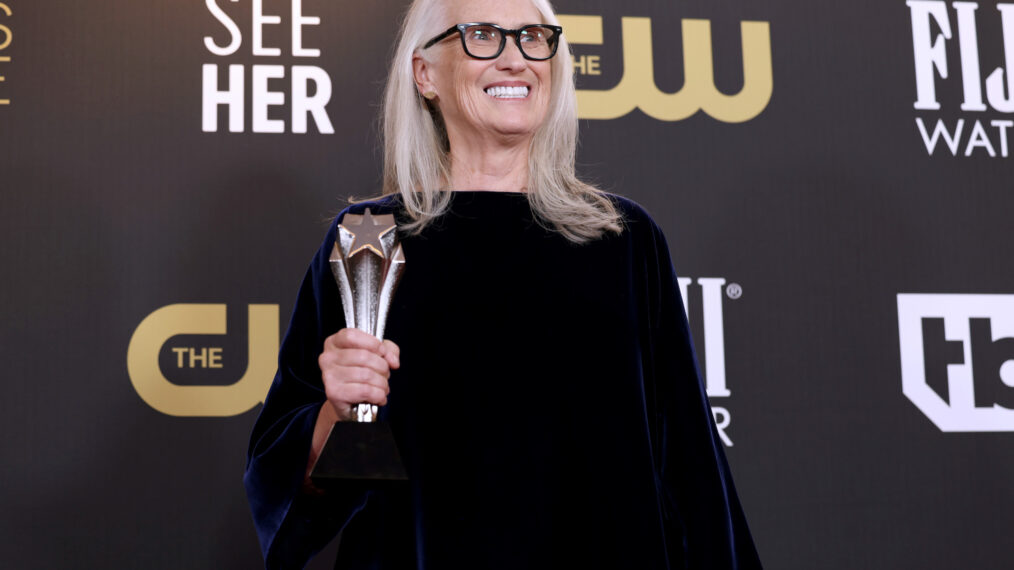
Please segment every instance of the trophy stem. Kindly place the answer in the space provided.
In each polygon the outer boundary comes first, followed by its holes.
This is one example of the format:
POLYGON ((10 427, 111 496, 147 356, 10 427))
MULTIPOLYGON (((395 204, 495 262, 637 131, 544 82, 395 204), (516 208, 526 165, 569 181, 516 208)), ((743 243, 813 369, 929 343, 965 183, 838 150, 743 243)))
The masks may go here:
POLYGON ((377 422, 378 416, 378 406, 366 403, 360 403, 351 407, 356 422, 367 423, 377 422))

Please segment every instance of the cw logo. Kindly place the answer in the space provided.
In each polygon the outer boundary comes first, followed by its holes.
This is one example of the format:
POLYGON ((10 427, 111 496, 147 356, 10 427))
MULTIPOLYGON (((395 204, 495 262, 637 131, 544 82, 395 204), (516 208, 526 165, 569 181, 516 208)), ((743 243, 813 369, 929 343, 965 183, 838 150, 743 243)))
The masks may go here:
MULTIPOLYGON (((138 394, 152 408, 170 416, 234 416, 247 411, 263 401, 273 379, 279 347, 279 305, 264 305, 252 304, 248 306, 248 365, 241 378, 230 386, 185 386, 172 383, 162 372, 159 365, 159 355, 164 345, 173 337, 179 335, 226 335, 226 304, 173 304, 161 308, 148 315, 138 326, 131 338, 127 352, 127 367, 130 380, 138 394)), ((191 349, 191 366, 195 357, 191 349)))
MULTIPOLYGON (((773 89, 773 78, 769 23, 760 21, 741 21, 743 69, 744 84, 739 94, 729 95, 719 92, 714 83, 710 20, 682 19, 682 26, 685 85, 676 93, 662 93, 655 84, 650 17, 622 17, 623 75, 617 86, 607 90, 577 90, 579 117, 589 119, 616 119, 638 108, 651 117, 664 121, 676 121, 686 119, 700 110, 720 121, 731 123, 745 122, 759 115, 769 103, 773 89)), ((560 15, 559 19, 571 44, 603 45, 602 16, 560 15)))

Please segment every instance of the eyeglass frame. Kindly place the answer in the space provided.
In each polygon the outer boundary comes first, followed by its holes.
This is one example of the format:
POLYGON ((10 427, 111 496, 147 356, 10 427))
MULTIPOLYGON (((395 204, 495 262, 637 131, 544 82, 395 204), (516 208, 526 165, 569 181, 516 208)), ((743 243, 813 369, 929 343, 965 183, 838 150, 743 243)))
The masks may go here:
POLYGON ((506 45, 507 35, 513 35, 515 42, 521 54, 525 59, 533 61, 546 61, 551 59, 556 55, 559 45, 559 39, 562 34, 562 27, 548 24, 529 24, 517 29, 508 29, 492 23, 480 22, 465 23, 457 24, 429 40, 421 49, 427 49, 451 36, 454 32, 458 31, 464 52, 470 57, 481 60, 490 60, 498 58, 502 53, 506 45), (465 36, 466 29, 472 26, 489 26, 501 32, 500 47, 494 55, 481 57, 471 54, 467 47, 465 36), (536 27, 547 28, 553 31, 555 40, 552 44, 552 51, 549 56, 542 58, 533 57, 526 53, 520 42, 520 33, 527 29, 536 27))

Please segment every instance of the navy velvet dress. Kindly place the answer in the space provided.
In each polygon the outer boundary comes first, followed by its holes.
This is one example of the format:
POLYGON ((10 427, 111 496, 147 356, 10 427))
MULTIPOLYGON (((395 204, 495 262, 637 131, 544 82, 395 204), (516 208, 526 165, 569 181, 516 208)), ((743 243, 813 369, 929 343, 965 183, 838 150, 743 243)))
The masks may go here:
MULTIPOLYGON (((727 569, 760 567, 704 392, 674 271, 662 232, 636 203, 614 196, 625 220, 625 230, 579 246, 538 224, 523 193, 454 192, 450 211, 418 235, 401 237, 407 266, 389 315, 386 336, 401 347, 401 369, 391 372, 389 404, 380 410, 381 421, 390 422, 411 482, 388 490, 337 489, 321 494, 306 491, 304 476, 315 419, 325 398, 317 361, 325 338, 345 326, 340 299, 328 262, 340 215, 330 228, 305 277, 279 356, 279 369, 251 438, 245 484, 268 568, 300 568, 338 532, 342 533, 336 568, 406 569, 671 568, 727 569)), ((349 207, 345 212, 393 213, 403 221, 397 196, 349 207)))

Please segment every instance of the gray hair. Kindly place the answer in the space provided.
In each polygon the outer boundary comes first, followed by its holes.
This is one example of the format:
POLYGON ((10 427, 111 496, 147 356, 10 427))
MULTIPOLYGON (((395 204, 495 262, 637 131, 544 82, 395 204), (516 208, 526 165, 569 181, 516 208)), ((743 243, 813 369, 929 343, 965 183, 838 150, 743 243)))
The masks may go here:
MULTIPOLYGON (((384 195, 400 193, 406 211, 413 220, 405 229, 416 233, 447 210, 451 195, 443 190, 450 178, 450 158, 446 132, 439 111, 419 94, 415 85, 412 61, 413 55, 432 34, 439 33, 447 23, 441 20, 444 15, 440 0, 414 0, 405 18, 385 91, 383 125, 384 157, 384 195)), ((622 221, 617 208, 604 192, 577 179, 574 165, 578 132, 576 97, 569 47, 565 38, 561 37, 557 55, 551 62, 551 94, 546 118, 533 136, 529 149, 528 199, 539 221, 577 244, 597 238, 607 231, 620 233, 622 221)), ((531 0, 547 24, 559 24, 548 0, 531 0)))

